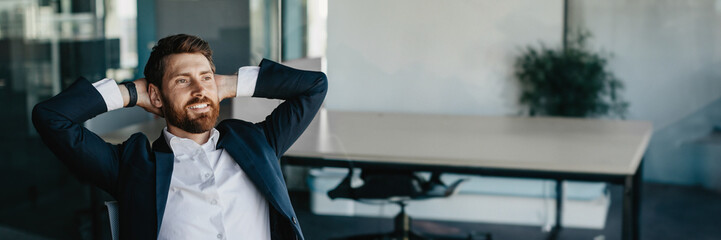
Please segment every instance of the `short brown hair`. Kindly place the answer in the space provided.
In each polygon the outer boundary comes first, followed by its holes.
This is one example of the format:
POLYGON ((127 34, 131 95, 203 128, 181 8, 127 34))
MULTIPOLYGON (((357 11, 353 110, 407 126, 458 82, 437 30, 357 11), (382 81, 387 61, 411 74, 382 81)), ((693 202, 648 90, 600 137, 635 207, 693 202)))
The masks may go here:
POLYGON ((180 53, 202 53, 208 60, 214 74, 215 68, 212 57, 212 51, 208 43, 199 37, 185 34, 177 34, 160 39, 153 48, 144 70, 144 74, 147 81, 161 88, 162 84, 162 79, 165 72, 165 61, 167 56, 180 53))

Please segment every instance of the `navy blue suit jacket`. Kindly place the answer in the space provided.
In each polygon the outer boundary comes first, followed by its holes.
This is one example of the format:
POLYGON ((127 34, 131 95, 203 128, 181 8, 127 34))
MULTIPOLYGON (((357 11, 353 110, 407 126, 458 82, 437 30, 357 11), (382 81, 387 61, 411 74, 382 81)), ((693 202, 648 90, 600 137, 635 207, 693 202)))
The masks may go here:
MULTIPOLYGON (((68 168, 82 180, 92 183, 111 194, 120 204, 120 239, 157 239, 165 208, 173 167, 174 155, 162 135, 151 144, 143 133, 134 134, 122 144, 114 145, 106 142, 92 132, 82 126, 83 122, 108 110, 102 97, 86 79, 80 79, 56 96, 35 106, 32 119, 35 127, 46 145, 68 168)), ((235 119, 222 121, 216 127, 221 134, 216 148, 224 148, 239 165, 269 203, 271 235, 272 239, 304 239, 289 197, 278 160, 307 127, 320 107, 327 92, 327 80, 324 73, 296 70, 268 60, 262 60, 260 70, 255 90, 254 97, 272 98, 285 100, 262 122, 255 124, 235 119)))

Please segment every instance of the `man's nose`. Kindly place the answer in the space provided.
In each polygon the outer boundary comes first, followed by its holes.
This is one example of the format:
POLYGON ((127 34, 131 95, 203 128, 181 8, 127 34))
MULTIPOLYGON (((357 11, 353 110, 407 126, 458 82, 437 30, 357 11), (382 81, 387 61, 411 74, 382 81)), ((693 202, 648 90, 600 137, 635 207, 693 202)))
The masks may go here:
POLYGON ((191 82, 191 94, 194 96, 203 96, 204 94, 205 86, 202 85, 199 79, 193 79, 191 82))

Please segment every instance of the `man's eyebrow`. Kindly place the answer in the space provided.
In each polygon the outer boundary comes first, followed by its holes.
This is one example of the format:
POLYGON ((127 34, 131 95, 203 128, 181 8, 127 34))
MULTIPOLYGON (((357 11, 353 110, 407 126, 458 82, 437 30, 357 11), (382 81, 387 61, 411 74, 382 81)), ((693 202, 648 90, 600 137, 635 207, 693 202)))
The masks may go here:
POLYGON ((168 77, 173 78, 180 76, 184 76, 188 77, 192 75, 188 72, 182 72, 180 73, 173 73, 168 77))
MULTIPOLYGON (((169 77, 172 78, 174 78, 178 76, 184 76, 188 77, 192 76, 192 74, 188 72, 182 72, 180 73, 173 74, 169 77)), ((199 74, 201 75, 210 74, 212 74, 212 71, 208 70, 207 71, 203 71, 199 74)))

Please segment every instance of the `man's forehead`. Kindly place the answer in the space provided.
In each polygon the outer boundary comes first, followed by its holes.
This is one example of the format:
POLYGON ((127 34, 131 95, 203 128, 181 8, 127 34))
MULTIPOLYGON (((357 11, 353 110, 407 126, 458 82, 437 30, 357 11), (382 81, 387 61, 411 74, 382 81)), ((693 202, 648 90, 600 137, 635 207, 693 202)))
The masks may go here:
POLYGON ((193 75, 200 74, 213 73, 211 68, 210 63, 207 58, 203 55, 199 53, 183 53, 179 54, 173 54, 168 56, 165 60, 166 62, 165 77, 174 77, 180 75, 193 75))

